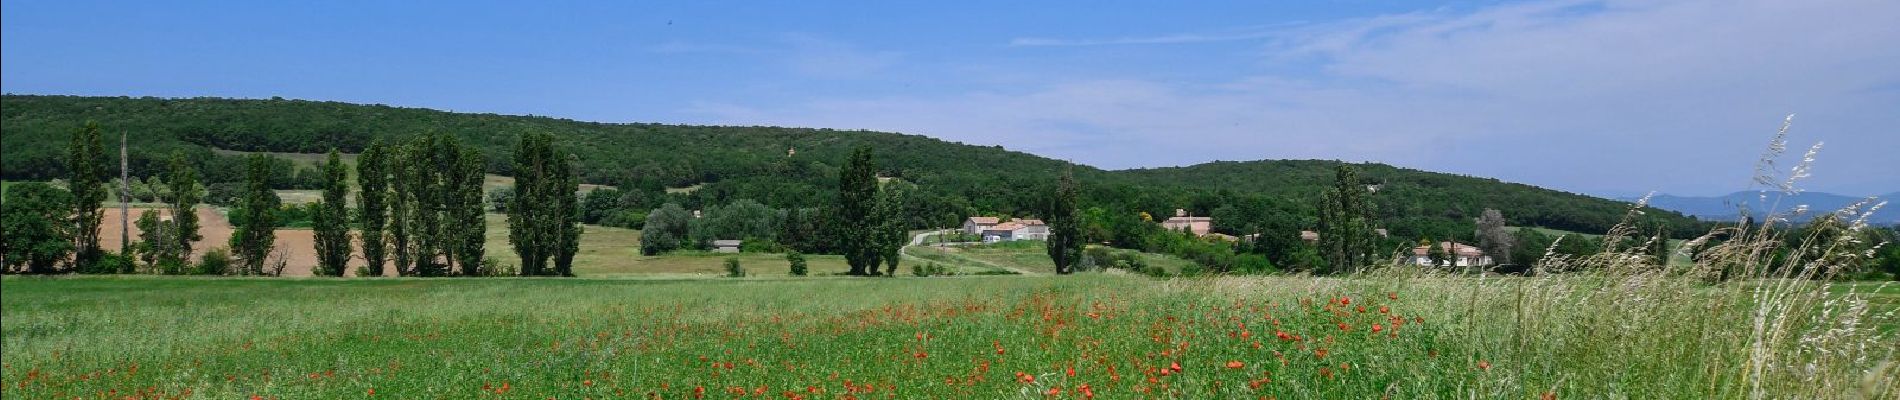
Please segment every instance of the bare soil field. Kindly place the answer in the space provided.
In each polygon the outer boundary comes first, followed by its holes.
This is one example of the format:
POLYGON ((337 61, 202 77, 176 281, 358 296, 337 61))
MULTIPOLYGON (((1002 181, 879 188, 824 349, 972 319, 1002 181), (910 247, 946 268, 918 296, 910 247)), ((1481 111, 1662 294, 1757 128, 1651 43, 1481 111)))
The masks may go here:
MULTIPOLYGON (((274 232, 276 238, 272 258, 266 265, 271 265, 282 259, 286 267, 283 272, 283 276, 300 277, 314 276, 312 272, 317 263, 314 247, 314 231, 309 229, 279 229, 274 232)), ((201 207, 195 210, 199 218, 201 240, 194 242, 192 257, 194 261, 211 249, 218 248, 228 248, 233 229, 225 215, 216 209, 209 207, 201 207)), ((108 209, 101 223, 101 248, 116 252, 121 246, 121 227, 125 226, 120 217, 118 208, 108 209)), ((133 224, 129 227, 131 240, 138 241, 141 232, 135 224, 138 217, 145 209, 157 209, 164 218, 169 219, 171 212, 164 208, 132 208, 130 219, 133 224)), ((365 264, 359 249, 353 255, 346 274, 351 276, 365 264)))

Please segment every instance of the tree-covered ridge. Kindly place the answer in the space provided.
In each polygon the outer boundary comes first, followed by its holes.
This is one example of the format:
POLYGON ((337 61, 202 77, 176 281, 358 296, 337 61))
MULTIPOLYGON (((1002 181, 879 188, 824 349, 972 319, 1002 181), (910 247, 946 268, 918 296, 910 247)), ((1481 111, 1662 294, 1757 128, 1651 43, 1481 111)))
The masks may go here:
MULTIPOLYGON (((1511 225, 1536 226, 1582 232, 1603 232, 1621 220, 1631 204, 1490 178, 1433 172, 1373 163, 1354 164, 1361 178, 1373 192, 1374 214, 1383 222, 1378 225, 1413 236, 1414 231, 1436 237, 1456 236, 1463 241, 1473 227, 1472 223, 1486 208, 1501 210, 1511 225), (1416 223, 1434 221, 1460 221, 1456 229, 1436 229, 1416 223)), ((1145 186, 1177 185, 1228 190, 1232 192, 1292 200, 1301 205, 1316 204, 1333 180, 1333 168, 1349 163, 1327 160, 1265 160, 1240 162, 1220 161, 1189 166, 1114 171, 1130 183, 1145 186)), ((1673 237, 1683 238, 1705 233, 1710 225, 1673 211, 1645 207, 1643 215, 1648 225, 1667 225, 1673 237)), ((1199 204, 1190 204, 1190 211, 1204 216, 1216 211, 1212 208, 1193 208, 1199 204)))
MULTIPOLYGON (((357 154, 374 139, 401 141, 429 132, 447 134, 487 154, 485 172, 514 176, 513 152, 519 138, 531 133, 558 137, 558 146, 578 159, 575 170, 582 182, 615 185, 625 192, 618 207, 646 211, 671 201, 694 210, 749 199, 780 209, 818 208, 837 201, 839 169, 855 147, 874 147, 878 176, 916 184, 903 213, 912 228, 951 226, 967 215, 1039 216, 1059 172, 1073 164, 992 146, 974 146, 914 135, 801 128, 594 123, 535 116, 458 113, 415 108, 297 100, 189 99, 0 95, 0 142, 7 154, 0 162, 0 178, 42 180, 65 176, 64 149, 72 131, 86 120, 97 121, 106 133, 130 133, 132 176, 153 176, 166 169, 165 158, 175 150, 185 151, 209 185, 242 181, 243 169, 239 158, 215 154, 212 149, 318 153, 333 148, 357 154), (696 185, 697 191, 669 193, 664 189, 696 185)), ((1080 192, 1077 208, 1125 216, 1143 212, 1163 219, 1177 208, 1215 217, 1217 233, 1239 234, 1316 228, 1320 201, 1338 163, 1330 161, 1214 162, 1188 167, 1109 171, 1075 165, 1080 192)), ((1395 236, 1471 240, 1472 220, 1485 208, 1500 209, 1512 225, 1531 225, 1586 232, 1604 232, 1624 215, 1625 203, 1506 182, 1369 164, 1357 165, 1364 180, 1382 184, 1370 197, 1380 226, 1395 236)), ((1645 216, 1685 236, 1703 231, 1691 218, 1652 209, 1645 216)))

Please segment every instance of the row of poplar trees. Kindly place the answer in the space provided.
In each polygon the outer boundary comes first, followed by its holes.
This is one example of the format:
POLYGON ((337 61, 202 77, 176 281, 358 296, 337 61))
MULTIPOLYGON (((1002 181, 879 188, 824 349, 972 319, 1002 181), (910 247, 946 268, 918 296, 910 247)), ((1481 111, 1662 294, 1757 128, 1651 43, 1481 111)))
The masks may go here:
MULTIPOLYGON (((384 276, 392 269, 400 276, 495 275, 493 263, 485 258, 484 168, 487 160, 477 148, 461 144, 455 136, 431 133, 400 143, 373 142, 360 156, 355 169, 357 212, 348 209, 350 171, 334 149, 321 167, 322 199, 311 207, 317 259, 316 275, 343 276, 354 256, 352 226, 360 230, 359 244, 366 266, 359 275, 384 276)), ((125 237, 119 263, 104 263, 99 239, 105 200, 114 193, 127 198, 126 188, 108 188, 109 175, 100 125, 89 121, 74 133, 68 151, 69 184, 64 192, 45 184, 21 184, 5 196, 5 240, 0 240, 0 270, 33 273, 133 273, 136 266, 128 261, 134 251, 154 265, 185 265, 200 234, 195 209, 203 199, 195 165, 176 152, 161 179, 172 189, 166 201, 173 218, 165 222, 154 209, 145 211, 137 224, 142 232, 138 247, 125 237)), ((509 206, 510 242, 522 258, 521 274, 570 276, 581 230, 574 157, 555 148, 551 134, 524 134, 515 152, 516 196, 509 206)), ((273 167, 267 155, 252 155, 248 161, 245 185, 231 214, 235 229, 229 244, 237 265, 231 271, 198 271, 202 273, 271 274, 266 260, 273 260, 281 199, 267 185, 273 167)))
MULTIPOLYGON (((375 141, 358 157, 357 170, 359 222, 362 232, 363 255, 368 269, 360 275, 385 276, 391 268, 399 276, 486 275, 484 257, 485 234, 483 188, 485 158, 476 147, 462 145, 453 135, 425 134, 399 145, 375 141)), ((324 169, 325 190, 322 211, 313 214, 321 275, 342 276, 350 251, 343 200, 346 196, 339 182, 331 183, 339 176, 335 152, 324 169)))

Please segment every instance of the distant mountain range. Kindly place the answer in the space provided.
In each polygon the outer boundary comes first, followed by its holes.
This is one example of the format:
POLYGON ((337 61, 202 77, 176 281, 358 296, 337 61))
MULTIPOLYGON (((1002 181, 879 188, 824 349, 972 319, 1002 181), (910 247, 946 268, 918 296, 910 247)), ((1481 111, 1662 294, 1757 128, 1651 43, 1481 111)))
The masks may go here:
MULTIPOLYGON (((1758 218, 1768 212, 1791 210, 1804 204, 1810 210, 1802 219, 1847 207, 1867 198, 1820 192, 1805 192, 1793 195, 1785 195, 1769 191, 1764 202, 1761 191, 1742 191, 1721 196, 1679 196, 1660 194, 1651 197, 1648 205, 1657 208, 1675 211, 1707 220, 1730 221, 1739 219, 1745 209, 1752 215, 1758 218)), ((1897 202, 1875 213, 1868 221, 1878 224, 1900 224, 1900 192, 1876 195, 1877 199, 1897 202)), ((1638 198, 1621 198, 1626 201, 1634 201, 1638 198)))

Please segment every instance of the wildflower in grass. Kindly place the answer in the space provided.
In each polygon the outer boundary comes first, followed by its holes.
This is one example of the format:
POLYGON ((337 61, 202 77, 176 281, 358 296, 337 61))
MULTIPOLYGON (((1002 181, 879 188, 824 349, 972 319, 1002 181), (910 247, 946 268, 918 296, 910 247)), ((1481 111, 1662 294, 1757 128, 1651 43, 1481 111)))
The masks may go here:
POLYGON ((1175 372, 1179 372, 1183 369, 1180 363, 1178 362, 1171 362, 1169 369, 1175 372))
POLYGON ((1235 360, 1236 361, 1230 361, 1225 364, 1226 367, 1230 369, 1239 369, 1244 367, 1245 365, 1243 362, 1235 360))
POLYGON ((1486 360, 1480 360, 1477 364, 1478 368, 1484 371, 1488 371, 1492 364, 1486 360))
POLYGON ((375 389, 370 387, 367 391, 367 396, 374 396, 375 394, 375 389))
POLYGON ((1072 367, 1068 367, 1065 372, 1067 376, 1072 377, 1076 375, 1076 370, 1072 367))
POLYGON ((1371 327, 1371 332, 1376 334, 1382 332, 1384 329, 1383 325, 1375 323, 1371 327))
POLYGON ((1540 400, 1556 400, 1557 396, 1552 392, 1545 392, 1540 395, 1540 400))
POLYGON ((1389 307, 1382 304, 1379 308, 1379 313, 1384 314, 1389 314, 1389 307))
POLYGON ((1033 383, 1035 381, 1035 377, 1032 375, 1020 371, 1016 373, 1018 380, 1025 384, 1033 383))
POLYGON ((1321 367, 1319 371, 1320 376, 1324 378, 1329 379, 1333 378, 1333 372, 1330 368, 1326 367, 1321 367))
POLYGON ((1396 300, 1398 299, 1398 295, 1394 292, 1388 292, 1388 298, 1391 300, 1396 300))
POLYGON ((584 380, 580 383, 585 387, 590 387, 594 384, 593 383, 590 378, 589 380, 584 380))
POLYGON ((1060 387, 1050 387, 1045 393, 1045 395, 1050 396, 1055 396, 1060 395, 1062 391, 1060 387))
POLYGON ((1076 387, 1076 391, 1082 394, 1085 399, 1094 397, 1094 393, 1091 386, 1086 383, 1082 383, 1076 387))
POLYGON ((706 390, 703 386, 696 386, 693 392, 693 397, 697 399, 698 398, 703 398, 706 390))

